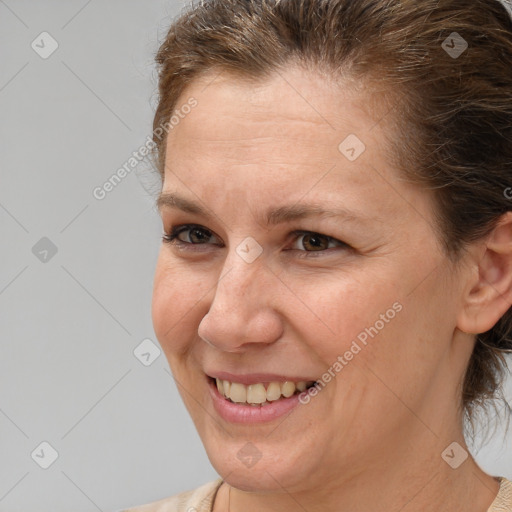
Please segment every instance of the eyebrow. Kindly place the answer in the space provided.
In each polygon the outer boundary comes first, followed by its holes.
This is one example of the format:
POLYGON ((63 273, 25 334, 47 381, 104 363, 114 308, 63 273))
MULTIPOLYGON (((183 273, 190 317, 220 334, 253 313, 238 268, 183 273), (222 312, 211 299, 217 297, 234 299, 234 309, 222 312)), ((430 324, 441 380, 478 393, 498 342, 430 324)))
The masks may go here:
MULTIPOLYGON (((310 203, 308 204, 298 203, 271 208, 265 213, 265 220, 267 226, 279 224, 314 216, 329 217, 338 217, 348 221, 364 223, 377 220, 370 217, 357 214, 346 209, 337 207, 328 209, 317 203, 310 203)), ((169 208, 182 210, 184 212, 199 215, 207 218, 211 216, 205 208, 193 201, 174 193, 162 193, 156 201, 156 205, 159 211, 169 208)))

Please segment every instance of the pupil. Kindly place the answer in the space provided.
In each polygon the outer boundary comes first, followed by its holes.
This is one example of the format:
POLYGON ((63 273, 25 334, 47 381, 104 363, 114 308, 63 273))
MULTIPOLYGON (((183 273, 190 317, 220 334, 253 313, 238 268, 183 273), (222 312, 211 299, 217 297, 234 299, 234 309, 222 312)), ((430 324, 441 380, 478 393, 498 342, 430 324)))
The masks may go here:
POLYGON ((324 244, 322 244, 322 239, 325 243, 325 239, 321 237, 313 235, 306 235, 304 239, 304 245, 306 248, 306 243, 308 243, 312 245, 313 246, 313 250, 320 250, 325 249, 324 244))
POLYGON ((196 238, 198 239, 200 243, 205 241, 205 238, 209 237, 208 236, 208 235, 205 236, 205 232, 203 230, 196 228, 194 228, 191 232, 191 239, 194 241, 198 241, 193 239, 196 238), (199 236, 198 234, 199 232, 199 236))

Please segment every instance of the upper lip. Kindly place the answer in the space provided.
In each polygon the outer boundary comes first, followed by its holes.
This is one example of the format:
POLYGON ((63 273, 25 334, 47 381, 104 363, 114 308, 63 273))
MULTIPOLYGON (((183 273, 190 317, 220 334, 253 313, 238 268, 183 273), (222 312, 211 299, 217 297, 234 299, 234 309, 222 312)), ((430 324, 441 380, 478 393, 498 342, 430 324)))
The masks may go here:
POLYGON ((300 381, 308 382, 317 381, 314 379, 302 376, 287 376, 268 373, 258 373, 236 374, 223 371, 212 371, 206 373, 210 378, 217 379, 240 383, 246 385, 259 383, 282 382, 288 381, 293 382, 302 382, 300 381))

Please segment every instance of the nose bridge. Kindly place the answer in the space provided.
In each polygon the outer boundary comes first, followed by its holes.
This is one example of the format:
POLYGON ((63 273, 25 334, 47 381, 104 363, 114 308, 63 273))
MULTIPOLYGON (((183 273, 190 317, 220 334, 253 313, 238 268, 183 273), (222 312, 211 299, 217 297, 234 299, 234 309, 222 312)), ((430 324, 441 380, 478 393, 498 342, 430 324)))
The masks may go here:
POLYGON ((229 314, 233 311, 237 311, 240 316, 245 315, 248 311, 247 305, 252 304, 253 308, 261 302, 264 296, 264 281, 265 265, 261 257, 249 263, 242 258, 238 253, 239 248, 234 248, 230 252, 225 261, 222 276, 218 281, 210 309, 209 311, 222 310, 224 314, 229 314))
POLYGON ((271 304, 272 291, 268 277, 268 270, 261 254, 254 259, 245 257, 252 251, 250 244, 247 252, 247 245, 252 242, 244 242, 232 248, 225 260, 221 275, 216 285, 208 313, 203 318, 199 327, 199 335, 214 345, 225 350, 232 350, 246 343, 271 342, 279 337, 281 328, 279 319, 271 304))
POLYGON ((254 300, 261 296, 260 285, 263 281, 267 279, 265 275, 269 271, 266 265, 264 252, 263 248, 256 239, 250 236, 246 236, 234 241, 230 247, 224 262, 223 277, 219 280, 216 291, 215 297, 220 296, 219 301, 229 301, 239 296, 242 297, 255 292, 254 300))

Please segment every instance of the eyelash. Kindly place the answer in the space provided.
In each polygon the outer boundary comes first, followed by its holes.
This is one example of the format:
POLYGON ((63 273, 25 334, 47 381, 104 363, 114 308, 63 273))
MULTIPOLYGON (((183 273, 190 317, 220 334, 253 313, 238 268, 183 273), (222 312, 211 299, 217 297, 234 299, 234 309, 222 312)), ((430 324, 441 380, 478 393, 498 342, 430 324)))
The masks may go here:
MULTIPOLYGON (((167 244, 182 247, 204 245, 211 245, 207 243, 201 244, 181 241, 177 238, 181 233, 197 228, 216 237, 212 231, 200 225, 194 224, 186 224, 172 227, 170 231, 163 234, 162 241, 167 244)), ((298 237, 306 235, 318 235, 328 241, 328 243, 334 242, 341 245, 337 248, 348 250, 353 249, 348 244, 332 237, 311 231, 301 230, 295 230, 289 234, 298 237)), ((317 257, 319 253, 325 253, 334 248, 328 248, 323 250, 313 251, 309 251, 297 249, 292 249, 304 253, 297 256, 304 258, 317 257)))

